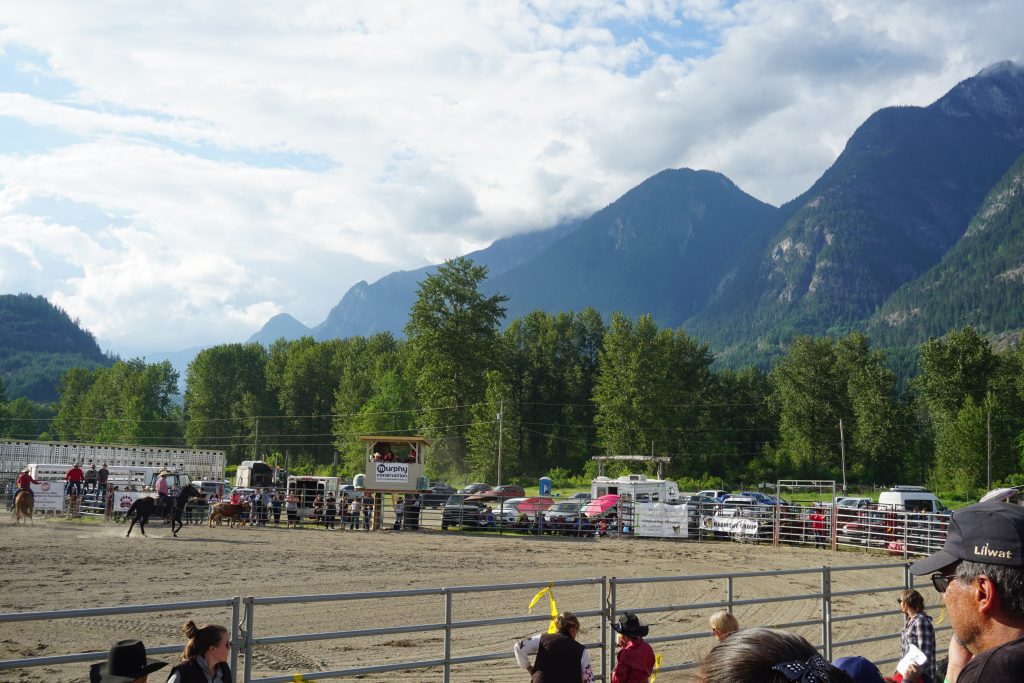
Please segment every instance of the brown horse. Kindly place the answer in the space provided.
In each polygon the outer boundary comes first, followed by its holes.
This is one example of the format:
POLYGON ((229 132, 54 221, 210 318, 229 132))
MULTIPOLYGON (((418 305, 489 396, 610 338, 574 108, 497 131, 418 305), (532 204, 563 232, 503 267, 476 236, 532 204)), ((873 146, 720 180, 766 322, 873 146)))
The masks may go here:
POLYGON ((14 512, 15 516, 15 524, 20 523, 23 517, 28 519, 30 523, 34 523, 33 517, 34 507, 34 496, 21 490, 16 496, 14 512))

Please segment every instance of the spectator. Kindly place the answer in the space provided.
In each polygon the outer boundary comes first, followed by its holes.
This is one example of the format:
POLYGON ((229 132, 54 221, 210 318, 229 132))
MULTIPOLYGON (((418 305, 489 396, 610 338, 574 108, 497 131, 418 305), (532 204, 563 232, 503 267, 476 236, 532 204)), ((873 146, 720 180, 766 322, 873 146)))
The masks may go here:
POLYGON ((817 549, 825 546, 825 516, 821 508, 818 503, 814 503, 814 507, 809 516, 811 522, 812 534, 817 549))
POLYGON ((370 531, 371 516, 374 505, 374 498, 368 494, 364 494, 362 504, 364 524, 364 528, 366 531, 370 531))
POLYGON ((227 662, 232 645, 227 629, 221 626, 206 625, 199 629, 191 619, 185 625, 183 629, 188 640, 180 663, 172 668, 167 683, 231 683, 232 679, 230 668, 227 662))
POLYGON ((653 672, 655 661, 654 649, 642 639, 648 635, 649 628, 636 614, 625 612, 619 616, 612 628, 618 633, 616 645, 616 663, 611 678, 611 683, 648 683, 653 672))
POLYGON ((750 628, 737 631, 724 640, 715 645, 702 662, 697 677, 701 683, 786 683, 790 681, 805 683, 847 683, 851 680, 845 672, 829 664, 805 638, 784 631, 765 628, 750 628))
POLYGON ((267 487, 262 490, 260 501, 261 505, 260 526, 265 527, 270 516, 271 510, 273 503, 273 495, 267 487))
POLYGON ((325 513, 325 528, 335 530, 337 510, 337 501, 333 493, 328 492, 324 505, 325 513))
POLYGON ((96 490, 98 474, 94 463, 90 463, 89 469, 85 473, 84 477, 85 491, 94 491, 96 490))
POLYGON ((82 495, 82 485, 85 476, 80 464, 76 462, 71 469, 69 469, 65 476, 66 486, 66 492, 68 496, 75 495, 79 497, 82 495))
POLYGON ((294 491, 287 494, 286 503, 285 503, 287 519, 287 526, 295 527, 297 528, 300 524, 298 509, 298 497, 294 491))
POLYGON ((274 526, 279 526, 282 507, 282 497, 279 490, 274 492, 271 502, 273 513, 274 526))
POLYGON ((91 665, 89 679, 91 683, 147 683, 149 674, 168 665, 164 661, 148 659, 144 644, 138 640, 121 640, 111 647, 106 662, 91 665))
POLYGON ((393 526, 393 530, 401 530, 403 518, 405 513, 405 498, 400 499, 395 507, 395 520, 393 526))
POLYGON ((946 679, 951 683, 975 683, 981 681, 1024 681, 1024 507, 996 501, 971 505, 952 514, 943 549, 911 565, 910 572, 916 575, 931 574, 932 585, 941 593, 954 634, 950 644, 946 679))
POLYGON ((921 679, 924 683, 936 683, 935 662, 935 636, 931 618, 924 611, 924 599, 918 591, 913 589, 905 589, 899 595, 898 602, 905 617, 905 624, 901 634, 901 659, 909 652, 911 644, 915 646, 927 657, 927 661, 920 667, 921 679))
POLYGON ((594 680, 588 653, 585 647, 577 641, 580 625, 578 618, 569 611, 555 617, 555 633, 537 634, 527 639, 519 640, 514 646, 514 654, 519 666, 530 673, 532 683, 574 682, 590 683, 594 680), (533 665, 530 664, 529 655, 536 654, 533 665))
POLYGON ((839 669, 846 673, 854 683, 884 683, 884 679, 879 670, 872 662, 863 657, 857 656, 850 656, 836 659, 833 663, 834 667, 839 669))
POLYGON ((709 620, 712 634, 717 640, 722 641, 728 636, 739 629, 738 619, 730 612, 724 610, 712 614, 709 620))
POLYGON ((312 511, 315 525, 318 527, 323 519, 324 511, 324 501, 321 494, 317 494, 312 503, 312 511))
POLYGON ((100 496, 105 498, 107 493, 109 475, 108 464, 103 463, 97 473, 97 488, 100 496))
POLYGON ((353 499, 349 507, 349 530, 355 530, 359 528, 360 518, 362 507, 362 500, 357 493, 357 497, 353 499))

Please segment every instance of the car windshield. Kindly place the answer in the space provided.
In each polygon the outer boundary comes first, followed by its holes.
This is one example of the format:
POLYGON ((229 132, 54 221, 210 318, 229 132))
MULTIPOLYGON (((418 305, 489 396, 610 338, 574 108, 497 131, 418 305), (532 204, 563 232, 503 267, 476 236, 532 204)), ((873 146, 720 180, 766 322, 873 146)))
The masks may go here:
POLYGON ((465 495, 454 494, 449 496, 446 502, 446 505, 451 506, 461 506, 463 503, 466 497, 465 495))
POLYGON ((552 511, 563 512, 574 512, 579 510, 581 506, 581 503, 575 502, 562 502, 557 504, 551 508, 552 511))

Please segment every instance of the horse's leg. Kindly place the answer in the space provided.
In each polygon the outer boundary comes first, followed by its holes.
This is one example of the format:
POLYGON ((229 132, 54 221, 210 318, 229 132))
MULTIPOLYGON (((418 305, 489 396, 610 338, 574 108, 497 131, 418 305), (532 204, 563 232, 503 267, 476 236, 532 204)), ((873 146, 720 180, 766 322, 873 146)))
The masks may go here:
POLYGON ((126 538, 131 536, 130 535, 132 530, 137 520, 136 516, 132 516, 131 521, 126 534, 126 538))
POLYGON ((176 508, 172 518, 171 529, 172 527, 172 535, 176 537, 178 533, 183 526, 182 516, 180 508, 176 508), (174 526, 177 525, 177 528, 174 526))

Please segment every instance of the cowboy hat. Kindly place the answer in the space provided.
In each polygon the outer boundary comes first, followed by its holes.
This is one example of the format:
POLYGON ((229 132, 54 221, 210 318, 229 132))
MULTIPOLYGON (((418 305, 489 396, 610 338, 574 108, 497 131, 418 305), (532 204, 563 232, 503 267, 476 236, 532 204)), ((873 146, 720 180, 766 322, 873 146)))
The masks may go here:
POLYGON ((90 683, 128 683, 159 669, 167 665, 166 662, 148 659, 143 643, 138 640, 121 640, 110 648, 107 663, 99 663, 91 665, 90 672, 90 683))
POLYGON ((613 629, 617 632, 628 637, 647 637, 649 630, 648 625, 640 620, 638 616, 630 612, 625 612, 617 618, 617 623, 613 624, 613 629))
POLYGON ((167 476, 171 473, 166 469, 163 469, 157 474, 160 476, 167 476))

